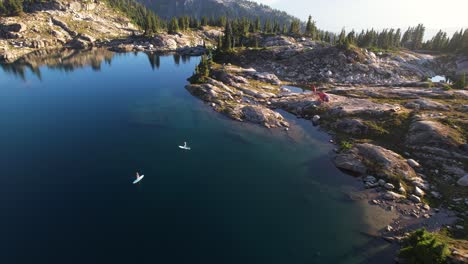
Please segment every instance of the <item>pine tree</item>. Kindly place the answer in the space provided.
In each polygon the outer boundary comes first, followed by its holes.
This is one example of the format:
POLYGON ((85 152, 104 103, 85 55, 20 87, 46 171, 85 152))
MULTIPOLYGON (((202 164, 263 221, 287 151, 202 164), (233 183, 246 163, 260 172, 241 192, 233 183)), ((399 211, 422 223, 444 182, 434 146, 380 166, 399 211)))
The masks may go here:
POLYGON ((12 16, 16 16, 20 15, 23 11, 23 4, 21 0, 4 0, 4 1, 3 5, 6 10, 6 15, 12 16))
POLYGON ((230 51, 232 48, 232 43, 233 33, 232 26, 230 21, 227 21, 226 24, 224 33, 224 37, 222 46, 222 50, 226 51, 230 51))
POLYGON ((288 29, 286 24, 283 24, 282 29, 282 34, 287 34, 288 33, 288 29))
POLYGON ((3 1, 0 1, 0 15, 6 15, 7 13, 7 11, 5 7, 4 6, 3 1))
POLYGON ((345 42, 346 38, 346 32, 344 28, 343 28, 339 36, 338 41, 341 45, 342 44, 345 42))
POLYGON ((257 17, 255 23, 254 32, 257 33, 261 31, 261 21, 259 17, 257 17))
POLYGON ((268 18, 265 22, 265 23, 264 27, 263 32, 267 34, 272 33, 272 29, 271 24, 269 19, 268 18))
POLYGON ((317 39, 317 29, 315 23, 316 22, 312 20, 312 16, 309 16, 307 24, 306 23, 305 35, 312 38, 313 39, 317 39))
POLYGON ((174 34, 178 32, 179 32, 179 26, 177 18, 173 17, 171 20, 171 21, 168 28, 168 33, 170 34, 174 34))
POLYGON ((208 24, 208 18, 205 16, 203 16, 201 20, 201 25, 203 26, 207 26, 208 24))
POLYGON ((395 47, 400 47, 401 45, 401 29, 397 29, 397 30, 394 36, 393 42, 395 47))
POLYGON ((219 36, 218 39, 217 49, 220 50, 224 49, 223 48, 223 37, 221 36, 219 36))
POLYGON ((464 89, 466 86, 466 73, 463 73, 454 84, 454 87, 460 89, 464 89))
POLYGON ((298 20, 293 20, 291 23, 289 33, 293 35, 301 35, 300 28, 300 21, 298 20))
POLYGON ((273 32, 274 34, 278 34, 280 31, 280 26, 277 19, 276 18, 274 19, 273 32))

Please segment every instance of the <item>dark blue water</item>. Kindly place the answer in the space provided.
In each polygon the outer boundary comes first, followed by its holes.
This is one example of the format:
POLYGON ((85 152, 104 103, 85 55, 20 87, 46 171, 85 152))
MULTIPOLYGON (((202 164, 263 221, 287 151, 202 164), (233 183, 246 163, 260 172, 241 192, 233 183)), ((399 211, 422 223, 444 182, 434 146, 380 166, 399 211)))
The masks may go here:
POLYGON ((108 55, 102 61, 94 55, 73 54, 60 60, 45 60, 0 67, 0 263, 361 263, 370 257, 362 253, 375 241, 361 234, 367 230, 359 205, 346 198, 345 190, 357 181, 339 172, 330 162, 328 137, 303 121, 291 119, 293 126, 290 131, 270 130, 229 120, 216 113, 185 90, 186 78, 190 76, 199 60, 169 56, 156 57, 140 54, 108 55), (136 170, 146 175, 139 186, 132 185, 136 170), (193 150, 185 153, 176 147, 186 140, 193 150))

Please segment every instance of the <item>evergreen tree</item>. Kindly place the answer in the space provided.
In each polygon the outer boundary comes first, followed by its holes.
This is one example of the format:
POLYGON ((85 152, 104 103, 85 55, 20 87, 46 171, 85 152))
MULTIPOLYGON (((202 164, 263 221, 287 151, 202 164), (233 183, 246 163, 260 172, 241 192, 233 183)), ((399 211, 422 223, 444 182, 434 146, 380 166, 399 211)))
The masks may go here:
POLYGON ((268 18, 265 22, 263 32, 267 34, 272 33, 272 27, 269 19, 268 18))
POLYGON ((280 33, 280 26, 278 21, 275 17, 274 22, 273 29, 273 33, 276 34, 280 33))
POLYGON ((175 18, 172 18, 169 24, 168 29, 168 33, 170 34, 174 34, 178 32, 179 32, 179 24, 177 18, 173 17, 175 18))
POLYGON ((393 41, 395 47, 400 47, 401 45, 401 29, 398 28, 394 36, 393 41))
POLYGON ((227 51, 231 50, 233 48, 232 43, 233 33, 232 26, 230 21, 227 21, 226 24, 224 33, 224 37, 222 46, 222 50, 227 51))
POLYGON ((7 11, 3 3, 3 1, 0 1, 0 15, 6 15, 7 11))
POLYGON ((348 33, 347 37, 346 37, 349 43, 352 44, 356 44, 357 40, 356 38, 356 34, 354 30, 353 30, 349 33, 348 33))
POLYGON ((339 36, 338 41, 340 44, 344 43, 346 39, 346 32, 344 28, 343 28, 339 36))
POLYGON ((207 26, 208 24, 208 18, 205 16, 203 16, 201 20, 201 25, 203 26, 207 26))
POLYGON ((16 16, 20 15, 23 11, 23 4, 21 0, 4 0, 3 6, 6 11, 5 15, 10 16, 16 16))
POLYGON ((317 28, 315 24, 315 21, 312 20, 312 16, 309 16, 307 24, 306 23, 305 35, 312 38, 313 39, 317 39, 317 28))
POLYGON ((288 29, 286 24, 283 24, 282 29, 282 34, 287 34, 288 33, 288 29))
POLYGON ((454 87, 459 89, 463 89, 465 88, 467 84, 466 83, 466 73, 463 73, 454 84, 454 87))
POLYGON ((254 32, 256 33, 261 32, 261 21, 259 17, 257 17, 255 23, 254 32))
POLYGON ((300 21, 298 20, 293 20, 291 23, 289 33, 292 35, 301 35, 300 28, 300 21))

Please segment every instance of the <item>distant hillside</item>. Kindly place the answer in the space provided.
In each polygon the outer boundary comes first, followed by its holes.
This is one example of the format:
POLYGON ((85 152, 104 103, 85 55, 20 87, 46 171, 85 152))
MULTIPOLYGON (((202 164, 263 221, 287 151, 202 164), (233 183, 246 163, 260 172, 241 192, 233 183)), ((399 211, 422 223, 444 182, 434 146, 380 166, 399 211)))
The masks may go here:
POLYGON ((245 0, 137 0, 156 12, 160 17, 167 18, 175 16, 185 16, 183 15, 194 16, 200 18, 204 16, 208 18, 217 18, 220 16, 227 16, 228 18, 245 17, 253 19, 257 17, 264 21, 268 19, 272 20, 276 17, 279 23, 289 23, 296 18, 282 11, 276 10, 268 6, 245 0))

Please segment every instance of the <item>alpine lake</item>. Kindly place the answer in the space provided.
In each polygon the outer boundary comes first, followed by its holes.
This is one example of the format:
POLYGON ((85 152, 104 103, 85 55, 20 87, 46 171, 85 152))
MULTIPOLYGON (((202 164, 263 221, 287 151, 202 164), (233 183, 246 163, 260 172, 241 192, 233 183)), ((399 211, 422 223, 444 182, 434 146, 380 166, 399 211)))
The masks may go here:
POLYGON ((184 87, 201 58, 141 53, 119 54, 101 50, 85 51, 64 51, 48 54, 33 54, 15 63, 0 65, 0 263, 290 263, 394 263, 389 257, 389 245, 375 235, 379 229, 367 201, 353 198, 353 194, 363 186, 359 179, 344 174, 332 164, 333 148, 329 136, 311 123, 284 113, 291 125, 290 130, 264 128, 257 125, 230 120, 212 110, 210 106, 191 95, 184 87), (138 185, 132 185, 137 171, 146 176, 138 185), (185 140, 191 151, 180 150, 185 140))

